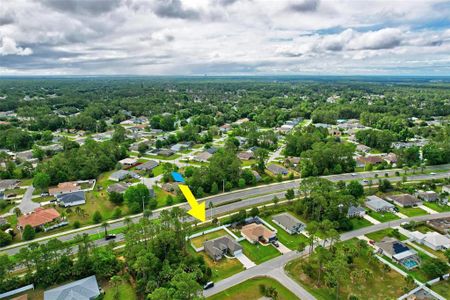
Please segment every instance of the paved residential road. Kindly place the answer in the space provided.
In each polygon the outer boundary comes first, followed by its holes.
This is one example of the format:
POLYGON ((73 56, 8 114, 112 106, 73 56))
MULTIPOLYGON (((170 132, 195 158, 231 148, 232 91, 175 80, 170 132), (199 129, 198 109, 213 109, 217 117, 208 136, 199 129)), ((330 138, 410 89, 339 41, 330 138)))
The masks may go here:
MULTIPOLYGON (((292 181, 277 183, 249 188, 208 197, 198 200, 206 201, 206 207, 209 208, 209 202, 213 202, 215 207, 211 210, 207 208, 206 217, 221 215, 227 213, 251 206, 264 204, 271 201, 275 195, 279 198, 284 197, 285 191, 291 188, 297 189, 302 179, 292 180, 292 181)), ((47 241, 51 238, 57 238, 63 242, 73 240, 76 235, 85 233, 90 235, 102 231, 101 225, 97 224, 49 236, 36 239, 32 242, 43 242, 47 241)), ((377 173, 381 179, 388 170, 376 171, 347 174, 321 176, 334 182, 342 180, 373 178, 377 173)), ((450 171, 433 174, 420 174, 408 176, 408 180, 426 180, 444 178, 450 177, 450 171)), ((26 242, 11 245, 3 248, 2 252, 12 255, 20 251, 21 247, 26 246, 26 242)), ((110 230, 126 226, 123 219, 110 221, 109 231, 110 230)), ((158 218, 160 211, 172 208, 166 207, 154 211, 151 218, 158 218)), ((130 216, 133 222, 137 222, 142 216, 142 213, 134 216, 130 216)), ((402 181, 402 177, 391 177, 387 179, 393 182, 402 181)), ((189 208, 187 203, 184 203, 175 205, 187 210, 189 208)), ((444 166, 436 166, 433 168, 441 168, 450 167, 449 164, 444 166)), ((27 190, 26 194, 32 195, 32 191, 27 190)), ((122 241, 118 236, 116 242, 122 241)), ((393 174, 397 170, 389 170, 393 174)))
MULTIPOLYGON (((214 287, 203 292, 203 296, 208 297, 223 291, 231 287, 254 277, 261 276, 268 276, 278 281, 302 299, 311 300, 316 298, 285 273, 284 268, 286 264, 295 259, 309 255, 308 250, 307 249, 302 252, 293 251, 268 261, 227 278, 216 283, 214 287)), ((425 221, 435 219, 450 217, 450 212, 407 218, 378 224, 352 231, 341 234, 340 239, 344 241, 363 235, 373 232, 391 227, 399 226, 402 222, 417 221, 425 221)))

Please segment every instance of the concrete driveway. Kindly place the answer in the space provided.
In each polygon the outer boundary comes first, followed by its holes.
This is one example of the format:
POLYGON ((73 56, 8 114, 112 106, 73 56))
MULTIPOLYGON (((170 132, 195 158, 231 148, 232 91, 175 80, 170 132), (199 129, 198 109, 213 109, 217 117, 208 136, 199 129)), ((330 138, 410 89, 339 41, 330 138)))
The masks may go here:
POLYGON ((252 261, 244 254, 242 252, 238 254, 235 254, 236 259, 238 259, 243 265, 245 269, 248 269, 253 267, 257 265, 252 261))
POLYGON ((33 186, 29 186, 26 191, 22 198, 21 202, 18 207, 22 213, 23 214, 27 214, 33 212, 36 208, 40 207, 40 204, 32 201, 33 191, 34 193, 34 188, 33 186))

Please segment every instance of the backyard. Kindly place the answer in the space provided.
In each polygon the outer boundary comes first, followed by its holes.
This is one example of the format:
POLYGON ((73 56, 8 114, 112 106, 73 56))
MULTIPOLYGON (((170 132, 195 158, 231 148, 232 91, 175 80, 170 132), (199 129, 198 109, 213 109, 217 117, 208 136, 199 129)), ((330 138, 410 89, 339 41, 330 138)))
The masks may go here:
POLYGON ((450 299, 450 280, 445 280, 447 281, 442 281, 431 286, 431 289, 436 292, 442 296, 447 299, 450 299))
POLYGON ((238 259, 234 258, 223 258, 216 262, 209 257, 203 250, 195 255, 201 255, 204 259, 206 263, 212 270, 212 275, 211 279, 213 282, 217 282, 240 272, 244 270, 243 266, 238 259))
POLYGON ((264 299, 264 295, 261 293, 260 288, 261 285, 265 285, 267 287, 273 287, 278 292, 278 296, 277 300, 294 300, 299 298, 291 292, 285 287, 277 281, 271 278, 267 277, 257 277, 245 281, 228 289, 217 294, 207 298, 209 300, 239 300, 243 299, 248 300, 253 300, 264 299))
POLYGON ((191 238, 191 243, 193 244, 195 248, 199 248, 202 247, 204 242, 210 240, 223 236, 228 235, 229 237, 229 235, 225 230, 221 229, 221 230, 216 231, 199 236, 192 239, 191 238))

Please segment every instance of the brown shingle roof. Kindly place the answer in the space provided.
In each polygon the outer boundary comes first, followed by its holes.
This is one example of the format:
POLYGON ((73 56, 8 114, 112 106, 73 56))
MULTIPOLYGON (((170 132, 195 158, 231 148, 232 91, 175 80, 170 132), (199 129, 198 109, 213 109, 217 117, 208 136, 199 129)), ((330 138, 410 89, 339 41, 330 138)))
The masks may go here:
POLYGON ((269 240, 274 234, 275 233, 268 229, 263 225, 261 224, 252 223, 242 227, 241 232, 242 234, 246 236, 250 239, 254 241, 258 241, 260 237, 262 237, 266 240, 269 240))

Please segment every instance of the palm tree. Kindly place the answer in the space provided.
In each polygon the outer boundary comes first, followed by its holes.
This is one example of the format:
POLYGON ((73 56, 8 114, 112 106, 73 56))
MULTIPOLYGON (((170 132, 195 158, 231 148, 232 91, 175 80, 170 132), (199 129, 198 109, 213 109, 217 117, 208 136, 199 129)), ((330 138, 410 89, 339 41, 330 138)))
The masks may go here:
POLYGON ((414 165, 412 166, 413 174, 415 174, 418 168, 417 165, 414 165))
POLYGON ((212 219, 213 213, 213 211, 214 205, 212 201, 210 201, 208 205, 208 206, 210 210, 210 219, 212 219))
POLYGON ((125 222, 123 223, 127 226, 127 230, 128 228, 129 230, 131 223, 133 223, 130 217, 125 217, 123 222, 125 222))
POLYGON ((108 227, 110 226, 108 222, 103 222, 101 226, 104 228, 104 234, 105 238, 106 238, 108 234, 107 231, 107 227, 108 227))

